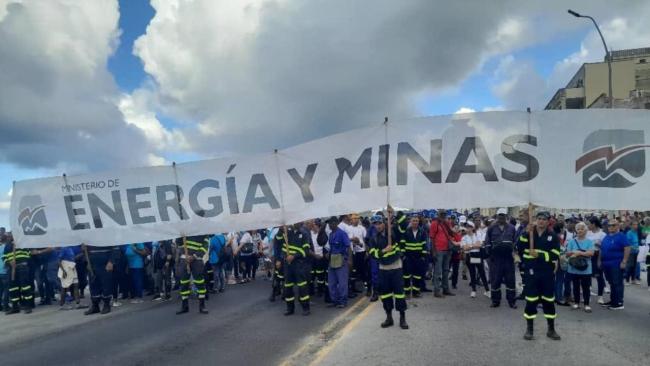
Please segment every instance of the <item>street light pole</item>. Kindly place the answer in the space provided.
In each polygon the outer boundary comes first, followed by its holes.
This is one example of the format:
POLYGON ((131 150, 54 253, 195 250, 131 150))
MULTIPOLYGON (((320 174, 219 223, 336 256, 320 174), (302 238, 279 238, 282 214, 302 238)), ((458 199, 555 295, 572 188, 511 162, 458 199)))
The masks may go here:
POLYGON ((580 14, 570 9, 569 8, 568 13, 576 17, 581 18, 586 18, 591 20, 596 28, 605 49, 606 54, 606 58, 608 66, 608 108, 612 109, 613 103, 612 80, 611 56, 604 38, 602 33, 595 19, 590 16, 580 14))

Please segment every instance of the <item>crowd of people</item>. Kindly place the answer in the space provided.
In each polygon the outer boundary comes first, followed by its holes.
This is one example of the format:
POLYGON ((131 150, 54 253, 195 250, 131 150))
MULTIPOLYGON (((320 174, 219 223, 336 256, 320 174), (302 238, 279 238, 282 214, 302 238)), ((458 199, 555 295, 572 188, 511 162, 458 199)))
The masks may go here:
POLYGON ((64 310, 87 308, 85 314, 106 313, 125 302, 142 303, 148 296, 154 301, 169 301, 176 290, 182 301, 178 315, 189 312, 189 299, 194 295, 199 301, 199 312, 207 313, 205 302, 213 294, 224 292, 227 286, 254 281, 260 277, 270 283, 270 302, 280 297, 286 302, 285 316, 294 315, 296 302, 300 304, 303 316, 311 314, 310 304, 320 298, 331 307, 346 308, 348 300, 364 294, 373 302, 381 300, 387 315, 382 327, 393 326, 392 311, 400 314, 399 326, 408 330, 406 319, 407 301, 431 291, 437 300, 454 295, 460 279, 469 280, 471 299, 481 293, 490 299, 491 307, 500 307, 503 298, 502 287, 509 307, 516 309, 518 301, 525 301, 526 339, 533 339, 535 318, 540 304, 548 324, 547 337, 560 340, 554 326, 556 305, 592 313, 591 297, 595 296, 598 304, 612 310, 624 310, 624 286, 641 284, 641 273, 645 271, 650 284, 650 256, 646 242, 650 229, 650 217, 638 212, 620 216, 603 214, 555 214, 540 210, 531 218, 524 209, 515 218, 504 208, 492 216, 441 209, 407 213, 390 209, 362 217, 356 214, 313 220, 282 227, 105 247, 83 245, 34 249, 17 248, 10 233, 0 227, 0 307, 8 314, 32 311, 38 295, 40 305, 58 304, 64 310), (89 286, 91 303, 81 302, 89 286))

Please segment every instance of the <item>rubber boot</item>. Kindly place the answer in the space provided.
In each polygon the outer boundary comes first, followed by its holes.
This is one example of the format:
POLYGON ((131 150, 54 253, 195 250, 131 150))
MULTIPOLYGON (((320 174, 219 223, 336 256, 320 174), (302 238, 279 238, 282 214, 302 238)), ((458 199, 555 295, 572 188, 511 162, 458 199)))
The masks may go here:
POLYGON ((403 329, 409 329, 409 327, 405 319, 405 312, 403 311, 401 312, 400 313, 400 328, 403 329))
POLYGON ((189 300, 187 299, 183 299, 182 301, 182 305, 180 310, 175 313, 178 315, 190 312, 189 311, 189 300))
POLYGON ((101 314, 107 314, 111 312, 111 309, 110 298, 104 298, 103 301, 103 306, 101 312, 101 314))
POLYGON ((289 316, 294 314, 295 310, 295 305, 293 301, 291 302, 286 302, 287 306, 287 308, 284 314, 285 316, 289 316))
POLYGON ((533 340, 534 336, 533 337, 534 331, 534 320, 530 319, 528 319, 527 322, 527 329, 523 337, 526 340, 533 340))
POLYGON ((559 334, 555 331, 554 323, 554 319, 547 319, 548 329, 547 333, 547 337, 553 340, 561 340, 561 338, 559 334))
POLYGON ((310 314, 310 304, 308 301, 301 304, 302 306, 302 315, 305 316, 309 316, 310 314))
POLYGON ((99 304, 99 299, 92 298, 92 303, 88 310, 85 312, 83 313, 86 315, 90 315, 98 313, 100 313, 99 304))
POLYGON ((390 327, 394 325, 394 322, 392 316, 392 312, 386 312, 387 317, 386 318, 386 319, 381 325, 382 328, 386 328, 390 327))
POLYGON ((207 299, 200 299, 199 302, 199 313, 203 314, 207 314, 209 313, 207 309, 205 307, 205 300, 207 299))

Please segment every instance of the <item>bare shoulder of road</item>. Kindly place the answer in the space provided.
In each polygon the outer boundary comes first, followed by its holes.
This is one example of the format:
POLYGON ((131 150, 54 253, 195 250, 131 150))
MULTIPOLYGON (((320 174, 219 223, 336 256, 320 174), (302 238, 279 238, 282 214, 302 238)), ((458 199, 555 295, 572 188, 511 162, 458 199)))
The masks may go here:
POLYGON ((373 304, 358 316, 358 321, 343 330, 333 345, 326 345, 313 361, 311 365, 381 365, 398 364, 419 365, 577 365, 615 365, 619 366, 648 365, 650 350, 647 346, 650 333, 650 297, 647 286, 625 286, 626 303, 624 311, 610 311, 593 302, 593 313, 589 314, 581 310, 572 310, 567 307, 558 307, 557 329, 562 337, 562 341, 552 341, 546 337, 546 323, 540 307, 536 323, 535 341, 526 341, 521 339, 526 327, 522 316, 523 302, 518 302, 519 308, 514 310, 506 306, 495 309, 489 308, 490 300, 482 296, 470 299, 466 283, 460 282, 457 296, 439 300, 429 295, 409 302, 407 317, 410 329, 402 330, 397 325, 388 329, 381 329, 379 324, 384 320, 385 314, 380 303, 373 304))

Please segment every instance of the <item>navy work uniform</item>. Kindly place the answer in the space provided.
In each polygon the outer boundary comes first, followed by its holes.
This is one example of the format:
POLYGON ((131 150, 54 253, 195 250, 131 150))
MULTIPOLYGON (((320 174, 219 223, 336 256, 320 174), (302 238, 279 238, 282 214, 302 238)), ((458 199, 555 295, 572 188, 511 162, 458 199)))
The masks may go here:
POLYGON ((501 227, 498 222, 488 228, 484 242, 484 246, 490 255, 489 262, 492 307, 499 307, 502 296, 501 293, 501 285, 505 283, 506 291, 506 298, 510 307, 516 308, 516 287, 515 282, 514 251, 516 231, 513 225, 506 223, 501 227))
POLYGON ((281 249, 284 254, 284 298, 287 308, 285 315, 290 315, 294 314, 295 308, 295 299, 294 286, 298 286, 299 301, 303 310, 303 315, 310 315, 310 298, 309 294, 308 281, 311 274, 311 267, 309 261, 313 250, 309 237, 298 228, 290 226, 287 229, 287 237, 285 243, 284 232, 282 229, 278 232, 281 239, 280 243, 276 235, 274 246, 280 245, 281 249), (288 257, 292 256, 293 260, 289 262, 288 257))
POLYGON ((517 244, 518 252, 522 259, 522 263, 525 273, 524 282, 525 280, 524 294, 526 302, 524 317, 527 321, 528 329, 524 338, 528 340, 532 339, 534 319, 536 318, 538 303, 542 303, 544 315, 548 324, 548 336, 553 339, 560 339, 554 328, 554 321, 556 317, 554 290, 555 283, 554 274, 560 254, 560 246, 558 238, 554 232, 547 230, 541 233, 535 230, 534 235, 534 248, 536 256, 529 250, 529 233, 525 232, 520 237, 517 244))
MULTIPOLYGON (((389 251, 386 251, 389 245, 386 230, 377 230, 375 234, 370 240, 370 248, 369 253, 379 262, 379 273, 378 277, 380 297, 387 316, 386 320, 381 324, 382 328, 389 327, 393 325, 392 311, 394 307, 400 314, 400 326, 404 329, 409 329, 405 319, 405 313, 407 306, 405 297, 401 255, 401 247, 399 242, 391 246, 389 251)), ((372 220, 373 224, 381 224, 383 229, 383 218, 380 216, 373 216, 372 220)))
POLYGON ((197 295, 199 302, 199 313, 205 314, 209 313, 205 307, 206 292, 207 293, 203 258, 207 252, 208 242, 208 237, 203 235, 186 237, 185 242, 187 246, 187 256, 183 246, 182 237, 177 244, 180 255, 177 270, 179 274, 180 282, 180 294, 182 301, 182 307, 176 314, 181 314, 189 312, 189 297, 191 294, 191 283, 196 287, 197 295), (189 272, 188 269, 188 262, 189 264, 189 272))
POLYGON ((14 242, 8 242, 5 246, 2 258, 8 271, 12 271, 11 266, 12 261, 15 259, 15 276, 10 278, 8 294, 11 305, 11 309, 7 309, 6 313, 10 314, 19 313, 21 304, 25 313, 31 313, 34 306, 33 287, 33 280, 31 279, 29 267, 30 253, 29 249, 16 248, 14 253, 14 242))
POLYGON ((409 227, 402 236, 403 240, 402 248, 404 256, 403 279, 404 277, 404 289, 408 295, 412 292, 414 297, 420 297, 421 290, 424 288, 424 277, 426 270, 426 263, 428 251, 426 250, 427 234, 421 226, 415 232, 409 227))
POLYGON ((112 267, 118 260, 121 254, 118 246, 87 246, 86 248, 88 255, 90 270, 90 280, 89 284, 91 297, 91 305, 85 313, 87 315, 94 314, 100 312, 99 307, 100 301, 104 303, 100 313, 104 314, 109 313, 111 309, 111 302, 113 290, 113 278, 112 267), (111 268, 107 269, 109 262, 111 268))

